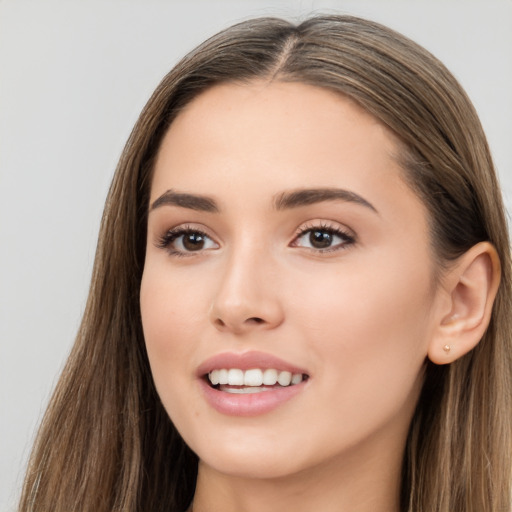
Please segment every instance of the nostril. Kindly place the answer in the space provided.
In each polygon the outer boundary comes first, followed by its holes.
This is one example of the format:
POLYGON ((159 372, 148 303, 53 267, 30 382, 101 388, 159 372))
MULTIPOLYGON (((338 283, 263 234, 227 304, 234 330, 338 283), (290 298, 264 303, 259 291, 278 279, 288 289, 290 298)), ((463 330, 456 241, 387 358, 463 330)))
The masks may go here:
POLYGON ((252 317, 248 319, 247 318, 246 322, 251 323, 259 324, 264 323, 264 320, 262 318, 256 317, 252 317))
POLYGON ((239 315, 236 310, 232 310, 223 315, 212 316, 211 319, 212 324, 218 331, 230 331, 240 333, 251 330, 251 329, 268 327, 273 325, 263 316, 254 316, 244 315, 242 311, 239 315))

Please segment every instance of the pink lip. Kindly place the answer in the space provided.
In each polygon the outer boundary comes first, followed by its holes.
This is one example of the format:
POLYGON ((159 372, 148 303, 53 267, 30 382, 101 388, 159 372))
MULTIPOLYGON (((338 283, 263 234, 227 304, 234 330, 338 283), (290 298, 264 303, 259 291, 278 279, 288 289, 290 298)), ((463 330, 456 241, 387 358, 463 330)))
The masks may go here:
POLYGON ((199 366, 197 373, 202 392, 207 402, 219 413, 232 416, 254 416, 267 413, 279 407, 303 391, 309 379, 298 384, 285 387, 277 387, 272 390, 248 394, 234 394, 218 390, 210 385, 205 375, 214 369, 235 368, 246 370, 254 368, 265 369, 269 368, 296 373, 308 374, 304 370, 270 354, 253 351, 239 354, 235 353, 225 353, 219 354, 207 360, 199 366))
POLYGON ((274 390, 250 394, 233 394, 221 391, 210 386, 206 379, 200 379, 200 385, 207 402, 216 410, 220 413, 231 416, 255 416, 267 413, 275 409, 291 399, 299 393, 304 390, 307 381, 303 381, 299 384, 277 388, 274 390))
POLYGON ((270 354, 254 351, 242 353, 224 353, 218 354, 208 359, 199 366, 197 372, 198 377, 202 377, 215 369, 226 369, 235 368, 243 370, 247 370, 256 368, 265 369, 275 369, 281 371, 288 371, 292 373, 298 373, 307 374, 306 370, 298 367, 270 354))

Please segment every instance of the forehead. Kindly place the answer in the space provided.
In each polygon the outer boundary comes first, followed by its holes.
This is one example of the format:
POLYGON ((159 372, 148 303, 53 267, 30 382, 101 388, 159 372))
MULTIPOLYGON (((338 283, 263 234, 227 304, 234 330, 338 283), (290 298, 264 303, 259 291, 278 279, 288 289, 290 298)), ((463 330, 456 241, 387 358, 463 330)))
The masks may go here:
POLYGON ((202 93, 188 104, 172 123, 162 142, 156 163, 154 186, 158 185, 160 172, 173 170, 175 179, 189 177, 196 187, 198 174, 201 170, 208 170, 201 182, 211 186, 235 165, 238 171, 230 176, 248 182, 272 168, 272 183, 278 185, 279 179, 299 177, 312 183, 324 179, 324 186, 335 186, 340 179, 349 179, 352 169, 360 168, 358 173, 352 173, 352 181, 364 168, 376 175, 399 175, 402 171, 395 158, 399 146, 393 134, 377 120, 348 98, 329 90, 304 84, 277 81, 242 84, 229 83, 215 86, 202 93))
POLYGON ((375 135, 380 134, 391 146, 396 142, 392 132, 350 98, 338 92, 329 89, 297 82, 278 81, 255 81, 247 83, 225 83, 214 86, 201 93, 183 108, 171 125, 171 129, 204 128, 227 133, 230 126, 235 129, 244 128, 244 133, 255 135, 262 139, 267 132, 268 138, 281 139, 286 136, 290 141, 293 136, 301 135, 305 136, 317 133, 319 129, 324 129, 323 137, 335 124, 337 128, 350 126, 354 128, 358 125, 372 130, 375 135), (287 128, 285 133, 278 130, 282 127, 287 128))

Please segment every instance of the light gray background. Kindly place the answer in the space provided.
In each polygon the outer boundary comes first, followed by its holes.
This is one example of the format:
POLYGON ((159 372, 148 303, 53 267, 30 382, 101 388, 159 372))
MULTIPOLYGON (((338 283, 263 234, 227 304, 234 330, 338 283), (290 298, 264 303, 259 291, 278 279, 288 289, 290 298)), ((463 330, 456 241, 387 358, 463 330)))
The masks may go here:
POLYGON ((24 466, 36 428, 74 337, 85 302, 103 202, 116 162, 137 115, 159 80, 181 56, 211 34, 232 23, 256 15, 276 15, 295 19, 316 12, 334 11, 362 15, 387 24, 421 43, 443 60, 463 84, 476 106, 488 135, 510 209, 512 190, 512 0, 462 0, 258 1, 240 0, 224 1, 90 0, 84 1, 0 0, 0 423, 0 510, 12 510, 20 487, 24 466))

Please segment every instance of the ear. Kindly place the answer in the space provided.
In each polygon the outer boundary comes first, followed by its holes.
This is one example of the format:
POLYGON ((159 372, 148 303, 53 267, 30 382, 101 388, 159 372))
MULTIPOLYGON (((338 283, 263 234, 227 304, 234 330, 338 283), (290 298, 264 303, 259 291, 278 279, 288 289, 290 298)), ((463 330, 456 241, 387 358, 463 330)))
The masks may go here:
POLYGON ((482 338, 489 324, 493 305, 500 282, 501 272, 499 257, 493 245, 487 242, 483 242, 476 245, 460 257, 447 273, 443 281, 443 290, 447 293, 436 322, 434 335, 430 341, 428 349, 428 357, 434 364, 445 364, 453 362, 474 348, 482 338))

